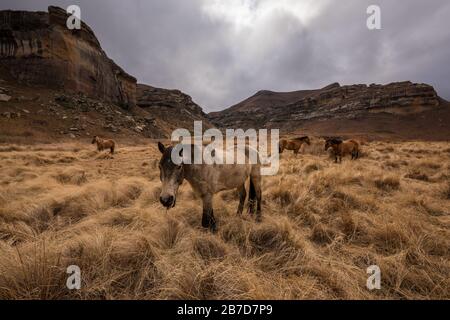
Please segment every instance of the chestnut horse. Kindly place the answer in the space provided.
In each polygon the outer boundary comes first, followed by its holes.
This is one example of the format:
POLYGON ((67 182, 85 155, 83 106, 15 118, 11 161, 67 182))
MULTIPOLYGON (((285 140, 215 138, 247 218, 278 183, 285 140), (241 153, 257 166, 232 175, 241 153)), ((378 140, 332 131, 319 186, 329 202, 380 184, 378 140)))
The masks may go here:
MULTIPOLYGON (((245 164, 190 164, 184 163, 176 164, 172 159, 173 146, 165 147, 162 143, 158 142, 158 148, 162 155, 159 163, 160 177, 162 183, 162 187, 160 195, 160 201, 163 206, 169 209, 175 206, 178 189, 185 178, 188 181, 195 193, 202 199, 203 207, 202 226, 215 232, 217 229, 213 211, 213 195, 224 190, 228 190, 236 188, 239 194, 239 205, 237 211, 238 215, 242 214, 245 200, 247 194, 245 185, 248 178, 250 182, 249 186, 248 213, 253 214, 256 206, 256 221, 261 221, 261 188, 260 159, 257 164, 252 164, 248 159, 250 150, 248 146, 245 147, 245 153, 246 160, 245 164)), ((193 159, 193 153, 196 146, 191 144, 191 159, 193 159)), ((182 150, 179 155, 182 156, 182 150)))
POLYGON ((349 154, 351 154, 351 159, 354 160, 358 159, 359 155, 359 143, 355 140, 352 139, 344 141, 338 138, 331 138, 327 139, 326 138, 325 149, 326 152, 330 147, 333 149, 336 164, 339 158, 339 162, 342 162, 342 156, 349 154))
POLYGON ((279 143, 279 153, 281 154, 285 149, 288 150, 293 150, 295 155, 299 153, 298 152, 303 144, 305 143, 309 145, 311 144, 310 140, 308 136, 303 136, 305 137, 301 137, 288 140, 286 139, 281 139, 279 143))
POLYGON ((96 143, 97 145, 97 149, 98 151, 102 151, 105 149, 110 149, 111 154, 114 154, 115 144, 114 140, 108 139, 104 140, 97 136, 94 136, 92 142, 92 144, 96 143))

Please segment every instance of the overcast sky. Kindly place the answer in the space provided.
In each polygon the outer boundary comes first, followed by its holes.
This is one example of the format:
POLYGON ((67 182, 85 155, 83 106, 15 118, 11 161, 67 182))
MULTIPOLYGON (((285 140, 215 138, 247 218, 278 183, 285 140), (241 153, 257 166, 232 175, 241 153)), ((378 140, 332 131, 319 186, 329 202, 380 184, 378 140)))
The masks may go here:
POLYGON ((1 0, 0 9, 44 10, 51 4, 65 8, 72 3, 81 6, 81 17, 93 29, 107 54, 140 82, 160 87, 179 89, 187 93, 208 112, 226 108, 252 95, 259 90, 287 91, 318 88, 333 82, 344 84, 365 83, 384 83, 406 80, 428 83, 434 86, 441 96, 450 100, 450 0, 342 0, 338 1, 324 0, 123 0, 50 1, 42 0, 1 0), (381 6, 381 30, 369 30, 366 26, 367 8, 371 3, 381 6))

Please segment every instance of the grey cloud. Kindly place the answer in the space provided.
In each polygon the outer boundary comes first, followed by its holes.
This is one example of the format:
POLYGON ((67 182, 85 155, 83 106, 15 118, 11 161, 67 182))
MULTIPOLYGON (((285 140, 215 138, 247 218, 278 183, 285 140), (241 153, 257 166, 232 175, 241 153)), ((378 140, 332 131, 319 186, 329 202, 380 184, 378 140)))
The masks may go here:
MULTIPOLYGON (((139 81, 156 86, 179 89, 189 94, 207 111, 215 111, 229 106, 262 89, 282 91, 317 88, 336 81, 344 84, 400 81, 408 80, 433 84, 443 98, 450 98, 450 22, 450 3, 446 0, 403 0, 399 1, 381 0, 371 1, 365 0, 317 1, 324 4, 316 16, 305 22, 300 20, 293 10, 285 9, 268 11, 250 26, 244 26, 240 31, 225 17, 213 17, 205 12, 204 7, 210 0, 177 1, 173 0, 125 1, 114 0, 76 1, 17 1, 2 0, 0 9, 45 10, 49 4, 65 7, 71 4, 80 4, 82 11, 82 18, 93 28, 107 54, 139 81), (379 4, 382 10, 382 30, 370 31, 366 28, 366 7, 371 4, 379 4)), ((258 10, 270 0, 248 2, 241 0, 241 4, 249 2, 248 10, 258 10)), ((299 0, 283 0, 289 4, 299 0)))

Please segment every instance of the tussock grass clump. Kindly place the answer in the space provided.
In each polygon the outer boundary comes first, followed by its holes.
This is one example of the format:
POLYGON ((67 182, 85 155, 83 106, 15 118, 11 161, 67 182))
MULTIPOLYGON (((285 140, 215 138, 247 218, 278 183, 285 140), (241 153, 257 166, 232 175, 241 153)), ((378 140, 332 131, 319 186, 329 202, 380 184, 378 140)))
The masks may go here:
POLYGON ((394 225, 387 225, 382 228, 375 230, 373 234, 372 240, 377 252, 388 255, 397 253, 408 246, 409 239, 400 226, 394 225))
POLYGON ((203 236, 199 237, 195 237, 193 240, 193 248, 195 253, 199 254, 202 259, 206 261, 213 260, 221 260, 226 256, 227 252, 227 248, 223 245, 224 244, 215 238, 217 237, 209 236, 203 236))
POLYGON ((333 231, 322 224, 316 224, 313 228, 312 230, 311 237, 310 237, 313 242, 317 244, 322 245, 328 244, 332 242, 334 237, 334 233, 333 231))
POLYGON ((442 194, 444 198, 445 199, 450 200, 450 180, 443 188, 442 194))
POLYGON ((398 177, 394 176, 385 176, 387 177, 382 177, 374 180, 375 186, 379 189, 385 191, 389 191, 398 190, 400 187, 400 180, 398 177))
POLYGON ((79 185, 83 184, 87 182, 87 179, 85 170, 79 168, 73 167, 56 174, 54 177, 57 181, 63 184, 74 184, 79 185))
POLYGON ((259 254, 272 251, 276 251, 281 250, 286 247, 295 247, 295 245, 291 235, 291 231, 289 230, 287 226, 275 225, 263 225, 250 230, 248 237, 248 241, 249 251, 254 254, 259 254))
POLYGON ((304 172, 307 174, 308 174, 312 172, 317 171, 321 169, 321 166, 317 163, 311 163, 307 164, 304 168, 304 172))
POLYGON ((417 170, 410 172, 405 175, 405 178, 413 179, 422 181, 427 182, 430 180, 428 175, 425 173, 421 172, 417 170))

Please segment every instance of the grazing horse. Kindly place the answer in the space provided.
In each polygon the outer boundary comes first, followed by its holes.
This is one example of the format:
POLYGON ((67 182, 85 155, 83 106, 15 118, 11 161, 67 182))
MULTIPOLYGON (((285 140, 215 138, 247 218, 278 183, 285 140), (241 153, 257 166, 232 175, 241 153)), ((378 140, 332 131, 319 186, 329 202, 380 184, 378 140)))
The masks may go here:
MULTIPOLYGON (((166 147, 158 141, 158 148, 162 155, 159 163, 160 177, 162 184, 162 189, 160 195, 160 201, 163 206, 169 209, 175 206, 177 193, 179 187, 185 178, 188 181, 195 193, 202 199, 203 205, 202 226, 215 232, 217 229, 213 211, 213 195, 224 190, 228 190, 236 188, 239 194, 239 205, 237 211, 238 215, 242 214, 245 200, 247 194, 245 186, 247 178, 250 180, 249 188, 248 209, 249 214, 254 214, 256 205, 256 220, 261 221, 261 199, 262 195, 261 188, 260 159, 257 160, 257 164, 252 164, 249 160, 249 152, 253 150, 246 146, 245 149, 245 164, 188 164, 182 162, 178 165, 174 163, 171 156, 173 148, 172 146, 166 147)), ((193 159, 193 154, 196 146, 191 144, 191 159, 193 159)), ((227 151, 224 152, 224 159, 227 151)), ((182 150, 179 155, 182 156, 182 150)))
POLYGON ((104 140, 97 136, 94 136, 92 142, 92 144, 96 143, 97 145, 97 149, 98 151, 102 151, 105 149, 110 149, 111 154, 115 153, 114 152, 115 147, 115 143, 113 140, 109 139, 104 140))
POLYGON ((285 149, 288 150, 293 150, 294 154, 298 154, 298 152, 303 144, 305 143, 309 145, 311 144, 310 140, 308 136, 304 136, 304 137, 295 138, 290 140, 285 139, 281 139, 279 143, 279 153, 281 154, 285 149))
POLYGON ((330 147, 334 150, 333 151, 335 158, 335 162, 337 163, 339 157, 339 162, 342 162, 342 156, 345 156, 347 154, 351 154, 351 158, 352 160, 356 160, 359 156, 359 144, 356 140, 352 140, 342 141, 341 139, 337 138, 330 138, 326 140, 325 147, 325 151, 327 151, 330 147))

